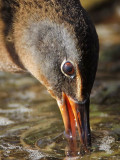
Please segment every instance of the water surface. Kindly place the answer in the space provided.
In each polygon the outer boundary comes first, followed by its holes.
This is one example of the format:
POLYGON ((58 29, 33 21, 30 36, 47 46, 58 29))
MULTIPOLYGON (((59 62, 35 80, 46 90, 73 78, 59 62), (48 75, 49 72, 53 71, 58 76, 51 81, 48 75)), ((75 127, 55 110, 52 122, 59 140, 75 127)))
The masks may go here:
MULTIPOLYGON (((49 95, 43 86, 38 83, 35 79, 27 75, 12 75, 1 73, 0 76, 0 82, 1 86, 0 95, 0 145, 0 152, 1 158, 12 159, 30 159, 34 160, 41 159, 50 159, 50 157, 53 159, 61 159, 65 158, 67 154, 66 150, 67 142, 64 137, 64 128, 61 116, 58 107, 56 103, 49 95)), ((108 159, 108 157, 111 159, 120 159, 120 116, 119 118, 120 110, 120 86, 119 79, 104 80, 104 81, 98 78, 95 85, 91 98, 92 100, 90 116, 92 135, 92 153, 84 156, 80 155, 81 159, 89 159, 87 158, 96 159, 108 159)))

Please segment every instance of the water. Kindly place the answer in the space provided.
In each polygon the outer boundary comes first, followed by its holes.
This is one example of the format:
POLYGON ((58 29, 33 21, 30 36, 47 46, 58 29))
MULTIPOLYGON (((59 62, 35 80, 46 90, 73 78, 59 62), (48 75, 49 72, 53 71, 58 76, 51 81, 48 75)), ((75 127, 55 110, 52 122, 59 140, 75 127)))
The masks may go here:
MULTIPOLYGON (((48 159, 52 158, 61 159, 65 158, 67 155, 67 142, 64 135, 64 128, 61 116, 58 107, 56 103, 49 95, 43 86, 40 85, 34 78, 27 75, 13 75, 1 73, 0 76, 0 82, 1 86, 0 95, 0 140, 0 154, 1 158, 12 159, 30 159, 34 160, 41 159, 48 159)), ((108 157, 111 159, 120 159, 120 116, 119 118, 120 111, 120 86, 119 79, 113 79, 109 80, 101 78, 101 79, 97 78, 95 85, 91 98, 92 100, 90 116, 92 135, 92 144, 91 153, 84 156, 79 152, 81 159, 108 159, 108 157)))
POLYGON ((75 158, 69 157, 67 156, 70 154, 66 139, 64 135, 64 128, 60 112, 55 100, 52 99, 45 89, 39 82, 29 75, 19 75, 7 74, 0 71, 0 159, 5 160, 10 160, 8 159, 17 160, 29 160, 27 159, 36 160, 48 160, 52 159, 58 160, 62 159, 67 160, 80 160, 78 159, 86 160, 90 159, 92 160, 96 159, 103 160, 120 160, 120 73, 120 65, 119 61, 120 57, 119 53, 120 51, 120 34, 119 27, 120 29, 118 6, 117 8, 112 16, 103 23, 103 22, 96 25, 98 33, 99 33, 101 46, 99 67, 94 87, 91 96, 90 119, 92 135, 92 143, 91 152, 85 154, 78 151, 75 158))

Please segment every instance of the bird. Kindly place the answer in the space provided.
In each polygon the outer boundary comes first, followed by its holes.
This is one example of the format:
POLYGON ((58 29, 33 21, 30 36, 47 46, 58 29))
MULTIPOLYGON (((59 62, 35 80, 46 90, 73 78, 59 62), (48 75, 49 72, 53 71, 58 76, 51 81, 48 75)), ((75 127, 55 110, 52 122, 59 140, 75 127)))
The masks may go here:
POLYGON ((72 143, 76 142, 77 132, 79 133, 80 144, 87 146, 91 146, 91 135, 89 117, 90 95, 94 82, 98 64, 99 54, 99 42, 97 33, 94 25, 86 10, 82 6, 80 0, 0 0, 0 71, 19 73, 28 72, 41 82, 45 86, 52 97, 56 99, 58 105, 62 116, 66 134, 72 143))

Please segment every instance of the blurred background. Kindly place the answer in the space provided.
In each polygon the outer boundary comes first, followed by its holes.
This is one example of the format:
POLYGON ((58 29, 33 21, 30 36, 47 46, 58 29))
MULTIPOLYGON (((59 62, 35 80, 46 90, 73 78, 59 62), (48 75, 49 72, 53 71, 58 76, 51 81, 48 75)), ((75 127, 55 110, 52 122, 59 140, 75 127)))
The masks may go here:
MULTIPOLYGON (((64 128, 61 116, 58 108, 56 103, 50 96, 47 92, 45 88, 35 79, 29 75, 12 74, 0 72, 0 159, 30 159, 34 160, 41 159, 50 159, 55 160, 61 159, 65 156, 63 144, 61 144, 62 139, 59 138, 59 141, 55 141, 54 136, 58 137, 63 132, 64 128)), ((92 137, 92 151, 90 155, 87 155, 81 158, 84 159, 89 159, 116 160, 120 159, 120 0, 81 0, 82 5, 85 7, 94 23, 99 37, 100 45, 100 49, 99 64, 96 79, 91 96, 90 120, 91 125, 92 137)))
MULTIPOLYGON (((103 84, 104 84, 104 79, 110 82, 109 89, 114 87, 116 84, 116 82, 113 82, 113 85, 111 79, 116 80, 119 82, 120 78, 120 1, 118 0, 90 0, 92 1, 86 0, 81 0, 82 4, 87 10, 89 12, 92 19, 96 26, 96 28, 99 38, 100 45, 99 62, 97 75, 97 79, 102 80, 103 84)), ((111 93, 112 95, 111 99, 109 96, 109 101, 113 101, 115 102, 119 101, 120 103, 120 83, 118 83, 118 85, 116 88, 117 90, 111 93)), ((98 93, 98 89, 97 87, 97 91, 98 93)))
POLYGON ((84 7, 88 10, 93 21, 96 25, 97 32, 99 37, 100 45, 100 55, 99 68, 98 68, 100 72, 107 72, 111 74, 112 77, 114 72, 114 76, 118 76, 119 78, 120 64, 120 1, 118 0, 90 0, 92 1, 86 0, 82 0, 82 3, 84 7))

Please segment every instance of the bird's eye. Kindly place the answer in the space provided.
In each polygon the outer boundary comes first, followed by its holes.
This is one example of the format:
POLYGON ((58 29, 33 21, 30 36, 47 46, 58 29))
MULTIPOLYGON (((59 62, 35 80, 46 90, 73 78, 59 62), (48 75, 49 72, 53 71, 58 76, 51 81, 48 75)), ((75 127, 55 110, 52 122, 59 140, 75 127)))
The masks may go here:
POLYGON ((67 75, 69 76, 73 76, 75 72, 73 64, 70 62, 68 61, 64 63, 62 67, 63 72, 67 75))

